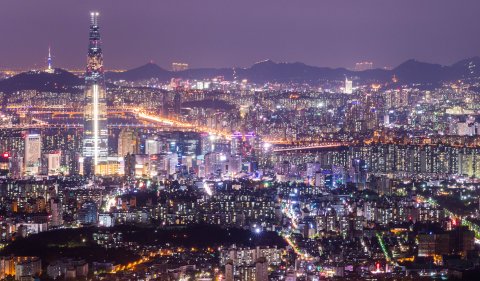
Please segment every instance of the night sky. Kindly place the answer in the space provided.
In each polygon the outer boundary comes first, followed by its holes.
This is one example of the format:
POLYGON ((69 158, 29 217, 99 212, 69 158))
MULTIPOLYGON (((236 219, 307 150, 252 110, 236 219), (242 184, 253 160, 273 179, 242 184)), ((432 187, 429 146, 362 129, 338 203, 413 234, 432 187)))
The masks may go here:
POLYGON ((83 68, 86 58, 89 17, 89 11, 97 9, 100 13, 100 21, 104 50, 105 64, 107 69, 136 67, 151 60, 166 68, 174 61, 188 62, 192 67, 215 67, 248 66, 259 60, 268 59, 291 62, 299 61, 318 66, 353 67, 355 62, 367 60, 374 62, 376 67, 395 66, 408 59, 413 58, 423 61, 450 64, 464 58, 480 55, 480 1, 476 0, 305 0, 103 0, 80 0, 76 1, 56 0, 40 1, 18 0, 0 0, 0 68, 44 66, 48 45, 52 46, 55 67, 83 68))

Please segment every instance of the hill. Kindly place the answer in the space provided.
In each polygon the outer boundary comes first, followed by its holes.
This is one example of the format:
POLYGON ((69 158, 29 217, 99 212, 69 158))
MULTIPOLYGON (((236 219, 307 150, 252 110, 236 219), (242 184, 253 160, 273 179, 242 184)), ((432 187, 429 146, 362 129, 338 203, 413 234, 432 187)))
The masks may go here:
POLYGON ((9 78, 0 81, 0 91, 10 93, 22 90, 33 90, 57 92, 66 91, 77 91, 79 86, 83 85, 84 80, 65 70, 61 69, 55 69, 54 73, 50 73, 38 71, 32 71, 24 72, 9 78))

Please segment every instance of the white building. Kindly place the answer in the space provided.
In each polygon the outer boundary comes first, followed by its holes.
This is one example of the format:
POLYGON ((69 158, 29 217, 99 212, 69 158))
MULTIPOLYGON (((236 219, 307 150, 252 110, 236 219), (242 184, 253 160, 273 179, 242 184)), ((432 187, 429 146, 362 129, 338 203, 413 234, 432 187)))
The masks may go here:
POLYGON ((41 136, 42 135, 38 134, 31 133, 26 135, 25 142, 25 170, 27 174, 32 175, 36 175, 39 173, 41 164, 41 136))
POLYGON ((168 165, 168 174, 171 175, 175 174, 176 172, 176 167, 178 164, 178 157, 177 153, 171 153, 173 154, 168 154, 168 160, 169 158, 168 165))
POLYGON ((348 78, 345 78, 345 81, 344 94, 352 94, 353 92, 353 82, 352 80, 348 80, 348 78))
POLYGON ((457 125, 457 134, 460 136, 471 136, 475 135, 475 126, 466 122, 458 122, 457 125))
POLYGON ((106 213, 101 213, 100 215, 99 213, 98 225, 102 227, 113 227, 115 224, 115 220, 112 214, 106 213))
POLYGON ((150 138, 146 140, 145 147, 145 153, 149 155, 156 154, 160 153, 160 143, 158 140, 151 138, 150 138))
POLYGON ((61 156, 60 152, 56 152, 58 153, 50 153, 46 155, 48 168, 48 175, 58 175, 60 171, 60 167, 61 167, 60 163, 61 156))

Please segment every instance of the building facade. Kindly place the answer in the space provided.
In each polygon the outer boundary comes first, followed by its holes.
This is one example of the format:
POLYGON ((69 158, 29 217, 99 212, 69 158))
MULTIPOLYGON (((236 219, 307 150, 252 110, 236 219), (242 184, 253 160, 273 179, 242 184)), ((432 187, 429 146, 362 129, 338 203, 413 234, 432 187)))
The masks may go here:
POLYGON ((104 79, 103 56, 101 45, 98 21, 99 12, 92 12, 91 17, 89 37, 89 43, 86 72, 85 77, 84 124, 83 147, 83 157, 89 160, 83 162, 93 166, 92 173, 98 173, 97 167, 101 162, 106 161, 108 154, 108 140, 107 117, 106 92, 104 79))

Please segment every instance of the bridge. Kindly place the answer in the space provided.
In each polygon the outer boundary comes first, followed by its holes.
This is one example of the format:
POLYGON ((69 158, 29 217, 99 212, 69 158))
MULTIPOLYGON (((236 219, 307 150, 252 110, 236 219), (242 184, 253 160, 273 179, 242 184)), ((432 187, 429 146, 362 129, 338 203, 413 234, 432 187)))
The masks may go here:
MULTIPOLYGON (((83 129, 84 125, 81 123, 37 123, 33 124, 24 124, 4 125, 0 125, 0 129, 16 129, 20 130, 35 129, 46 129, 50 128, 65 129, 83 129)), ((115 123, 106 125, 109 128, 147 128, 158 129, 160 128, 166 131, 182 131, 201 132, 197 128, 191 127, 185 128, 187 127, 169 126, 163 126, 159 124, 143 123, 115 123)))
MULTIPOLYGON (((210 134, 226 137, 230 137, 232 133, 216 129, 184 122, 178 120, 162 117, 155 113, 151 112, 147 112, 141 108, 124 106, 126 107, 108 107, 108 115, 117 115, 125 116, 130 115, 134 118, 142 122, 132 122, 112 123, 108 124, 108 128, 153 128, 162 129, 166 131, 206 132, 210 134)), ((36 123, 28 124, 12 124, 0 125, 0 129, 35 129, 58 128, 83 128, 83 123, 71 119, 83 116, 83 112, 78 110, 78 108, 68 107, 49 106, 43 107, 18 107, 12 106, 7 108, 15 111, 18 113, 33 116, 32 119, 36 123), (66 122, 51 122, 40 117, 47 114, 50 116, 49 118, 68 121, 66 122)))
MULTIPOLYGON (((166 131, 182 131, 203 133, 203 132, 222 137, 229 138, 232 136, 232 132, 208 127, 169 118, 163 117, 154 112, 148 111, 142 108, 131 106, 123 106, 119 107, 111 106, 107 108, 109 115, 125 116, 129 115, 133 118, 142 122, 137 123, 133 123, 124 122, 120 123, 108 124, 108 128, 126 128, 130 127, 139 128, 153 128, 162 129, 166 131)), ((0 129, 31 129, 54 128, 83 128, 83 123, 78 120, 73 120, 83 116, 83 111, 80 110, 81 108, 70 106, 59 106, 55 105, 49 106, 37 106, 33 107, 29 106, 11 105, 6 108, 21 114, 33 116, 36 123, 32 124, 15 124, 0 125, 0 129), (49 122, 41 115, 48 115, 48 118, 67 121, 66 123, 56 122, 49 122)), ((285 145, 291 143, 281 139, 267 139, 263 141, 272 144, 285 145)))
POLYGON ((294 146, 290 147, 281 147, 273 149, 273 152, 306 152, 331 148, 338 148, 345 147, 349 145, 349 143, 343 142, 325 142, 323 143, 319 143, 307 145, 294 146))

